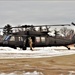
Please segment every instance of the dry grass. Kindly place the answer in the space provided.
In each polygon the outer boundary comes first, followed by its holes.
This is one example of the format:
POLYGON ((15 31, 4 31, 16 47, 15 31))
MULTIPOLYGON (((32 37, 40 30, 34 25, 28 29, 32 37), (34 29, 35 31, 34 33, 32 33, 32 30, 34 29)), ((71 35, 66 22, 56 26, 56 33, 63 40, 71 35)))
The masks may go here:
POLYGON ((54 57, 42 58, 31 58, 17 59, 0 59, 0 72, 10 72, 19 71, 20 72, 27 71, 31 72, 37 70, 35 71, 43 72, 44 75, 59 75, 63 73, 65 75, 69 74, 68 73, 68 71, 75 71, 75 55, 69 55, 65 56, 54 57))

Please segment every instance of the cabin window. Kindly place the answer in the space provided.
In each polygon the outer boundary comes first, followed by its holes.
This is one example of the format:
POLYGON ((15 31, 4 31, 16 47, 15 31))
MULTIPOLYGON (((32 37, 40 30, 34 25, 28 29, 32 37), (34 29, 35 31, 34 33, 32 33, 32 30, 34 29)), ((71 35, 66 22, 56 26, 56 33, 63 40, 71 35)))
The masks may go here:
POLYGON ((45 42, 45 37, 41 37, 41 42, 45 42))
POLYGON ((40 42, 40 37, 36 37, 36 42, 40 42))
POLYGON ((19 42, 20 41, 23 41, 23 38, 22 37, 18 37, 19 42))
POLYGON ((18 38, 20 42, 20 37, 18 37, 18 38))
POLYGON ((15 37, 13 35, 10 39, 10 41, 15 41, 15 37))
POLYGON ((23 41, 23 38, 21 36, 20 40, 23 41))

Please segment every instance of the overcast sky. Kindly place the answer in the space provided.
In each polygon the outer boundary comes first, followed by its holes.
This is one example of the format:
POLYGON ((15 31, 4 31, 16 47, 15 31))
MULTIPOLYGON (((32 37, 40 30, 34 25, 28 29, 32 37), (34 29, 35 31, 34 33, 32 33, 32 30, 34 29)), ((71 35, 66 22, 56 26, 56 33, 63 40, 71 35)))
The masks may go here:
POLYGON ((68 23, 70 24, 71 22, 75 22, 75 1, 0 1, 0 27, 6 26, 4 25, 8 23, 11 24, 13 26, 15 26, 25 24, 63 24, 68 23))

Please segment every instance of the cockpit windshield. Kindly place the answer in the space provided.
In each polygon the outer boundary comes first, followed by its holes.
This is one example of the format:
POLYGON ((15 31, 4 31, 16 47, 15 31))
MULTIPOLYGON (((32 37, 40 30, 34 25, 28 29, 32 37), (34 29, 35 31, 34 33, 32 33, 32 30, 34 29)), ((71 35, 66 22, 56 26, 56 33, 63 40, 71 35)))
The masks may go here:
POLYGON ((5 36, 3 40, 8 40, 9 39, 11 35, 7 35, 9 36, 5 36))

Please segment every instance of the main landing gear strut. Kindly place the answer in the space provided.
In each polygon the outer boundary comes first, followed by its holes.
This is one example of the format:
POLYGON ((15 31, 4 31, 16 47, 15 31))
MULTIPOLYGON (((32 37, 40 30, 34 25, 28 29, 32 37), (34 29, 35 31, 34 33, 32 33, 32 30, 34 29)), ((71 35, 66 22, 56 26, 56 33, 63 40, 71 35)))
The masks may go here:
POLYGON ((69 51, 70 49, 68 46, 65 46, 69 51))

